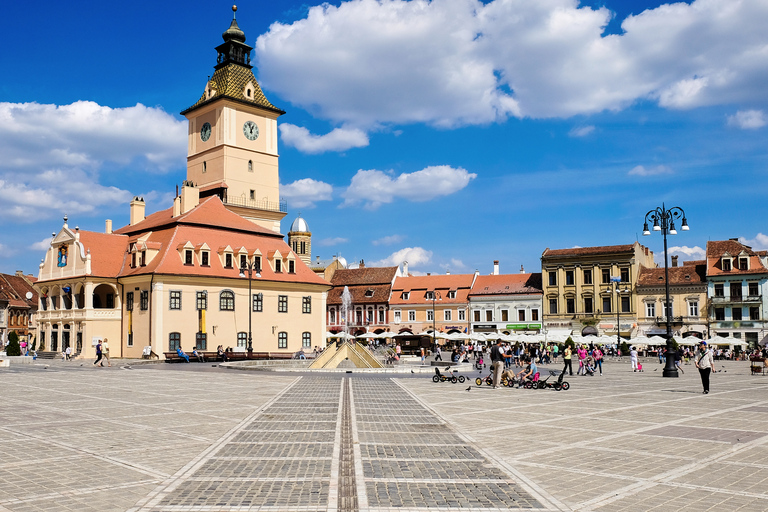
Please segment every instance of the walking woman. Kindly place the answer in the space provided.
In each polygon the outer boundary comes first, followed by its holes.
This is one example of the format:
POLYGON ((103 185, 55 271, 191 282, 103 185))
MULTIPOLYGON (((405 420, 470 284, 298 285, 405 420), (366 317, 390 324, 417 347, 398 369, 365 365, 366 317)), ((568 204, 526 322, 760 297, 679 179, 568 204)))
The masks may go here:
POLYGON ((706 342, 702 341, 695 355, 695 365, 699 370, 703 387, 703 394, 708 394, 709 392, 710 375, 714 368, 714 360, 712 352, 708 347, 706 342))

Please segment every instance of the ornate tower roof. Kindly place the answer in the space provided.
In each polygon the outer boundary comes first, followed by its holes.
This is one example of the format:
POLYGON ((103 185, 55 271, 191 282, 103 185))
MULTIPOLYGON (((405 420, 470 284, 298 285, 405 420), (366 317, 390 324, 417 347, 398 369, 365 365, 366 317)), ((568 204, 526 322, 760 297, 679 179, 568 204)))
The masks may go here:
POLYGON ((300 232, 304 232, 306 233, 310 232, 307 222, 302 218, 300 212, 298 217, 294 220, 290 228, 290 233, 300 232))
POLYGON ((180 114, 185 115, 208 103, 224 98, 260 107, 282 115, 284 111, 271 104, 262 91, 252 71, 252 66, 250 62, 250 53, 253 48, 245 44, 246 36, 237 24, 236 17, 237 6, 232 6, 233 18, 229 28, 222 35, 224 43, 216 47, 218 55, 214 74, 208 82, 202 96, 196 103, 180 114))

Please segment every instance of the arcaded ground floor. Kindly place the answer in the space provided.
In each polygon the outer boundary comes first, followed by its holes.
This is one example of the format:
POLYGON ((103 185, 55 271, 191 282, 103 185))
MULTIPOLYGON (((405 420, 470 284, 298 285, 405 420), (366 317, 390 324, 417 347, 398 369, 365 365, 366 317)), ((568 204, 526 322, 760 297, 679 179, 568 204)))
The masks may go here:
POLYGON ((603 377, 569 377, 569 391, 504 389, 432 382, 429 374, 386 375, 285 373, 228 370, 205 365, 154 365, 126 367, 123 361, 108 368, 50 363, 0 368, 0 511, 321 511, 512 510, 637 511, 768 510, 768 376, 750 376, 747 363, 719 362, 710 395, 702 395, 699 377, 691 365, 679 379, 662 379, 660 365, 647 362, 644 373, 632 373, 628 363, 606 362, 603 377))

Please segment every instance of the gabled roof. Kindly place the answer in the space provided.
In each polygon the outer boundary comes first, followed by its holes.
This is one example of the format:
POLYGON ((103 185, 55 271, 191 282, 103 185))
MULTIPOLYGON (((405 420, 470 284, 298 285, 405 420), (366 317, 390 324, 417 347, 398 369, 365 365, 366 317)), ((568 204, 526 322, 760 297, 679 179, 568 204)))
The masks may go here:
POLYGON ((33 286, 31 286, 27 280, 34 282, 36 278, 29 276, 22 277, 17 275, 4 274, 0 274, 0 297, 8 301, 10 307, 28 309, 36 309, 38 302, 38 295, 33 286), (32 292, 32 299, 26 299, 26 294, 32 292))
MULTIPOLYGON (((350 293, 353 307, 356 305, 381 304, 386 304, 389 300, 391 288, 389 284, 378 284, 376 285, 356 285, 346 286, 350 293)), ((344 286, 338 286, 330 290, 327 295, 327 304, 332 305, 338 305, 342 304, 342 295, 344 291, 344 286)))
POLYGON ((425 299, 426 292, 433 291, 438 291, 441 296, 439 304, 467 303, 469 291, 475 278, 475 274, 438 274, 440 275, 397 277, 392 288, 392 296, 389 304, 396 305, 410 304, 414 305, 432 303, 431 299, 425 299), (452 299, 448 298, 448 292, 456 291, 456 297, 452 299), (403 292, 411 292, 408 299, 402 299, 403 292))
POLYGON ((528 274, 511 274, 489 275, 481 275, 477 277, 468 296, 497 295, 526 294, 543 294, 541 273, 530 273, 528 274))
MULTIPOLYGON (((701 285, 706 283, 706 260, 697 260, 684 262, 683 266, 673 267, 668 267, 670 285, 701 285)), ((665 283, 665 269, 662 267, 652 268, 648 268, 641 265, 639 270, 637 286, 663 286, 665 283)))
POLYGON ((128 225, 114 231, 114 233, 132 235, 179 224, 205 226, 221 229, 265 235, 282 239, 283 235, 264 228, 232 212, 225 207, 218 196, 211 196, 202 200, 198 205, 187 212, 172 218, 173 207, 149 215, 142 221, 134 225, 128 225))
POLYGON ((707 276, 749 275, 750 274, 767 274, 768 270, 761 260, 761 256, 765 257, 765 251, 756 251, 734 239, 722 241, 708 241, 706 253, 707 255, 707 276), (749 269, 745 270, 738 269, 737 261, 733 263, 731 271, 724 271, 722 268, 722 257, 726 254, 731 257, 737 259, 740 255, 745 254, 749 257, 749 269))
POLYGON ((337 269, 331 280, 331 284, 335 287, 349 285, 363 285, 382 284, 391 285, 397 271, 398 267, 366 267, 354 269, 337 269))
POLYGON ((128 236, 117 234, 109 234, 86 231, 80 231, 79 240, 83 245, 86 255, 90 250, 91 258, 91 275, 101 277, 116 277, 123 267, 128 248, 128 236))

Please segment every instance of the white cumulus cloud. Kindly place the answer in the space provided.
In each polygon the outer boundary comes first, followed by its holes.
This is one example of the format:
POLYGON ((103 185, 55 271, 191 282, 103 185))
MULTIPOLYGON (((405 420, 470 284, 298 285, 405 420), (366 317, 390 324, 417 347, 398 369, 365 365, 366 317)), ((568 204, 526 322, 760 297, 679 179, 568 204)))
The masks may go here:
POLYGON ((751 247, 755 250, 768 250, 768 236, 762 233, 758 233, 753 239, 747 239, 744 237, 739 237, 740 242, 751 247))
POLYGON ((456 168, 445 166, 433 166, 411 173, 404 173, 396 176, 377 170, 359 170, 352 179, 350 185, 343 194, 345 200, 344 205, 365 204, 366 208, 373 209, 385 203, 390 203, 398 198, 416 202, 428 201, 435 198, 452 194, 466 187, 478 175, 469 172, 462 168, 456 168))
POLYGON ((339 237, 328 238, 322 239, 316 242, 316 245, 323 247, 327 247, 341 244, 349 242, 347 238, 339 237))
POLYGON ((374 267, 381 266, 399 266, 406 260, 409 264, 409 270, 428 263, 431 261, 433 253, 421 247, 407 247, 393 253, 389 256, 381 260, 374 262, 369 265, 374 267))
MULTIPOLYGON (((676 246, 667 248, 670 255, 675 255, 680 256, 680 260, 679 264, 682 264, 682 261, 702 260, 706 260, 706 249, 698 246, 689 247, 687 246, 676 246)), ((660 262, 661 267, 664 265, 664 257, 663 252, 655 255, 660 262)), ((671 266, 671 259, 670 264, 671 266)))
POLYGON ((310 133, 308 129, 287 123, 280 124, 280 130, 283 142, 287 145, 295 148, 304 153, 315 154, 332 151, 333 152, 342 152, 349 149, 368 146, 369 142, 367 134, 363 131, 359 129, 341 128, 337 128, 324 135, 314 135, 310 133))
POLYGON ((405 237, 401 235, 389 235, 373 241, 371 242, 373 246, 386 245, 393 245, 401 242, 405 237))
POLYGON ((53 239, 49 237, 34 243, 28 246, 28 249, 39 251, 43 251, 47 250, 50 246, 52 240, 53 239))
POLYGON ((584 6, 577 0, 380 0, 349 0, 338 5, 324 4, 310 8, 307 17, 290 24, 275 23, 257 40, 256 49, 261 79, 266 86, 322 118, 363 128, 385 124, 421 123, 449 127, 502 121, 509 117, 563 117, 624 108, 639 100, 652 100, 667 108, 691 108, 707 105, 765 101, 764 84, 768 82, 768 31, 768 3, 762 0, 699 0, 660 5, 622 21, 622 34, 603 33, 613 14, 607 9, 584 6))
POLYGON ((332 199, 332 193, 333 187, 329 184, 309 178, 303 178, 288 184, 280 185, 280 194, 282 198, 286 199, 291 206, 296 208, 315 207, 314 203, 318 201, 327 201, 332 199))
POLYGON ((733 115, 728 117, 728 125, 743 129, 756 129, 764 127, 768 122, 764 113, 762 110, 745 110, 743 111, 738 111, 733 115))
POLYGON ((585 126, 581 126, 572 128, 569 132, 569 136, 578 138, 579 137, 584 137, 589 135, 594 132, 596 126, 592 125, 585 126))
POLYGON ((672 174, 673 171, 668 166, 664 165, 659 165, 650 167, 646 167, 642 165, 636 166, 628 172, 628 175, 645 176, 650 176, 668 174, 672 174))

